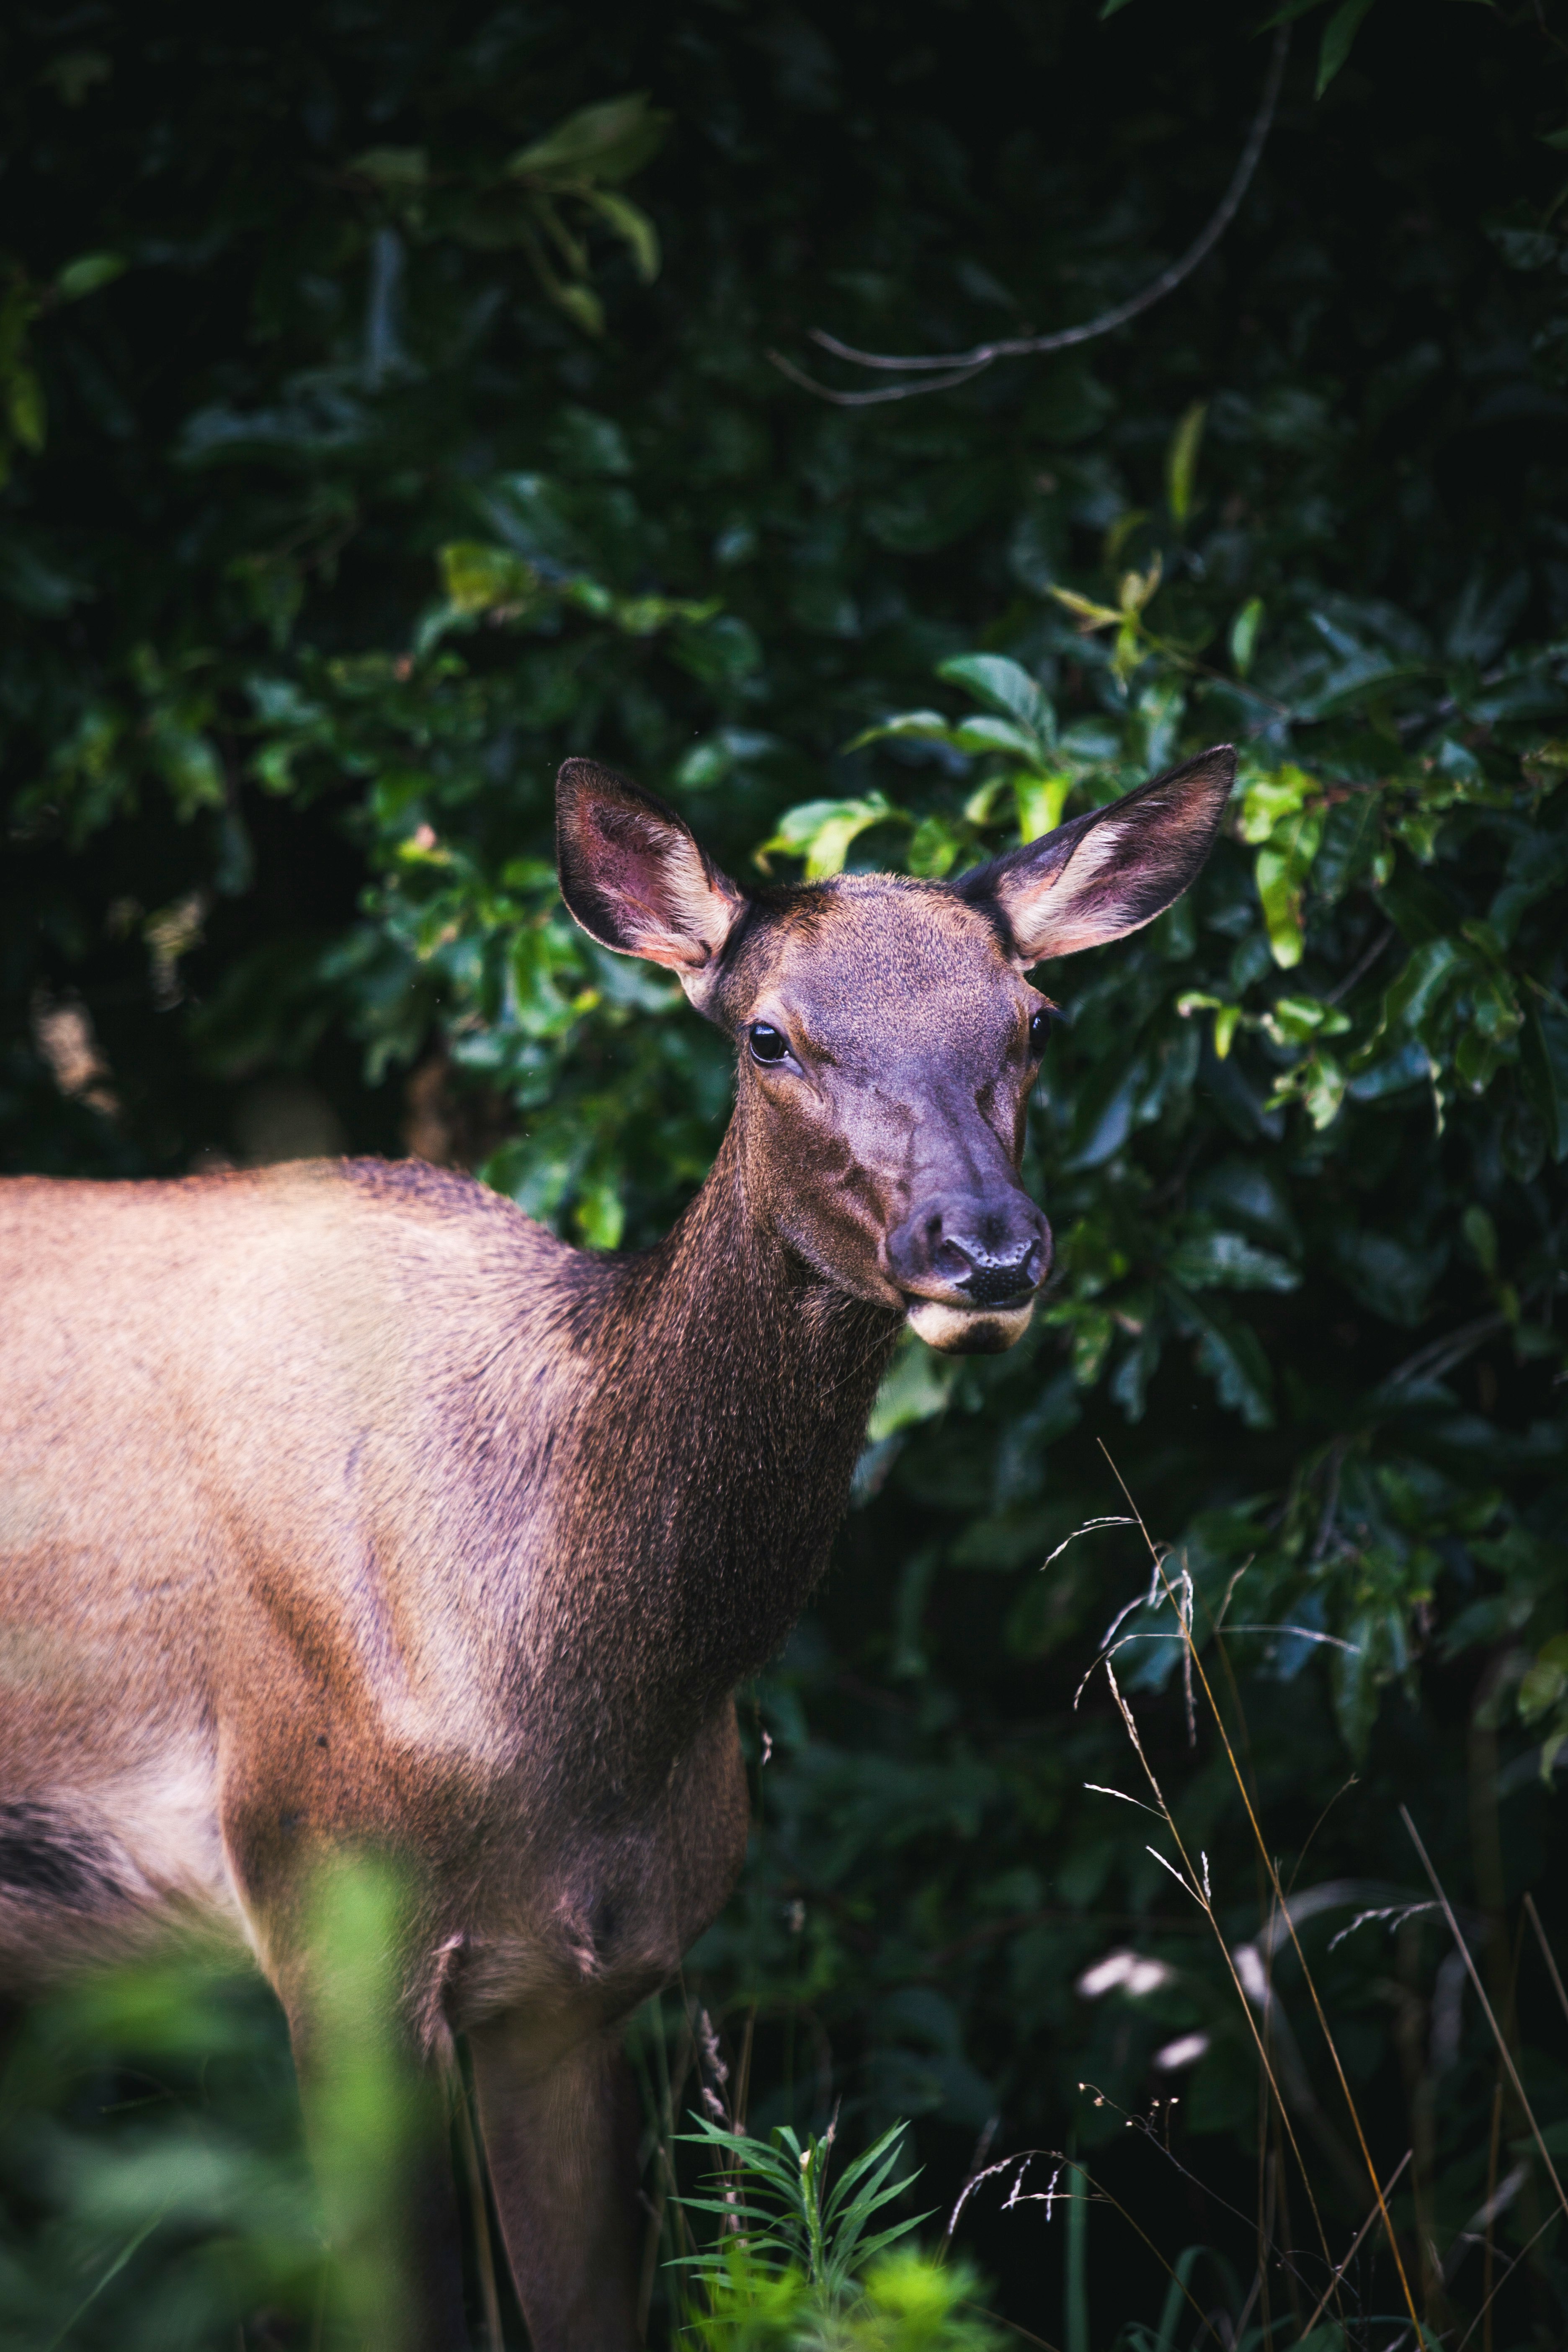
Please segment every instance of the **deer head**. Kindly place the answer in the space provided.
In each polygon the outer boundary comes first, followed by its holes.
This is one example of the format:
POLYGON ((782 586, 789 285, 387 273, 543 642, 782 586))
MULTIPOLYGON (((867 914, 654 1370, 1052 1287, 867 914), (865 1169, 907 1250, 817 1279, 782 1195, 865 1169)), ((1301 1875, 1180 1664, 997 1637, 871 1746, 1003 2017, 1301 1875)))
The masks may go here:
POLYGON ((830 1285, 903 1314, 921 1338, 945 1352, 996 1352, 1020 1338, 1053 1256, 1047 1221, 1018 1182, 1027 1104, 1050 1025, 1050 1006, 1026 977, 1035 964, 1126 935, 1163 912, 1192 882, 1211 848, 1235 775, 1235 752, 1223 745, 951 883, 856 874, 796 887, 743 890, 716 868, 679 814, 654 795, 584 759, 567 760, 557 782, 559 878, 568 911, 599 944, 672 969, 694 1004, 738 1043, 737 1138, 747 1213, 830 1285))

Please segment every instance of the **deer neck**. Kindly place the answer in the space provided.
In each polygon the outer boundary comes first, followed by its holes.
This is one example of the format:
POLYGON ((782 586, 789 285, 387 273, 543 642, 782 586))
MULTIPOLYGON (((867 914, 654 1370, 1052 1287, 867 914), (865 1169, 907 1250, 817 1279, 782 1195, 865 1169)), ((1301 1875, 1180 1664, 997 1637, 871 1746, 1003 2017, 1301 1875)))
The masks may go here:
POLYGON ((734 1121, 702 1190, 663 1242, 639 1255, 597 1264, 578 1330, 590 1360, 584 1401, 565 1479, 552 1652, 581 1700, 596 1691, 604 1728, 617 1748, 630 1741, 667 1759, 733 1685, 776 1653, 827 1560, 879 1382, 900 1328, 900 1317, 827 1286, 759 1223, 748 1204, 743 1140, 734 1121))

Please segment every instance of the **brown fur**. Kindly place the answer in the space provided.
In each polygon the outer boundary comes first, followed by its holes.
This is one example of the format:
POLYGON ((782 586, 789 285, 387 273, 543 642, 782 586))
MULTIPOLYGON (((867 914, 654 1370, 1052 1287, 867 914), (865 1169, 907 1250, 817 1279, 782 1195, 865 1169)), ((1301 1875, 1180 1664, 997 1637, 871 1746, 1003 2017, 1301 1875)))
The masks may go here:
MULTIPOLYGON (((502 2224, 539 2352, 626 2345, 635 2335, 625 2102, 613 2032, 723 1904, 744 1853, 748 1801, 730 1691, 778 1646, 826 1560, 877 1385, 907 1311, 934 1307, 969 1344, 995 1345, 1004 1323, 974 1307, 973 1270, 1010 1248, 1026 1288, 1045 1272, 1044 1223, 1017 1188, 1033 1003, 1001 905, 942 887, 862 877, 752 901, 715 872, 672 811, 577 761, 563 775, 563 883, 574 912, 610 942, 672 964, 705 1010, 742 1038, 737 1111, 706 1185, 664 1242, 638 1256, 574 1252, 470 1180, 417 1163, 319 1162, 142 1186, 16 1180, 0 1188, 5 1376, 0 1395, 0 1984, 28 1990, 70 1965, 130 1949, 174 1924, 249 1944, 283 1997, 309 2074, 309 1865, 336 1844, 392 1849, 414 1873, 404 2021, 426 2056, 469 2032, 502 2224), (797 1057, 786 1070, 759 1066, 743 1044, 756 1020, 787 1030, 797 1057)), ((436 2262, 419 2342, 458 2341, 451 2268, 436 2262)), ((1206 846, 1213 780, 1189 810, 1206 846)))

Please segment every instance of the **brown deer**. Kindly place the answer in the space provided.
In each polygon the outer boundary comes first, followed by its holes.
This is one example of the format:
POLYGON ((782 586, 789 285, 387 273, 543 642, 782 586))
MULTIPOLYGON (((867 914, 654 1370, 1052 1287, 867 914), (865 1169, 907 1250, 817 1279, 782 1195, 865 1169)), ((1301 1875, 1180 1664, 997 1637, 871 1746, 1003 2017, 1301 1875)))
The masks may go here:
MULTIPOLYGON (((558 782, 560 887, 573 917, 600 944, 665 965, 738 1046, 737 1105, 710 1176, 666 1239, 642 1254, 572 1249, 474 1181, 420 1163, 310 1162, 146 1184, 14 1180, 0 1188, 0 1982, 18 1992, 185 1921, 247 1941, 285 2005, 309 2102, 311 2037, 307 1873, 325 1852, 363 1845, 397 1854, 413 1887, 400 2025, 430 2066, 467 2034, 497 2206, 536 2352, 624 2352, 637 2341, 635 2179, 618 2032, 727 1899, 744 1852, 749 1801, 731 1692, 778 1648, 826 1562, 879 1381, 905 1323, 945 1351, 1000 1350, 1019 1338, 1051 1260, 1050 1231, 1016 1176, 1048 1014, 1026 971, 1150 922, 1193 881, 1215 836, 1236 762, 1222 746, 950 884, 867 874, 748 893, 718 871, 672 808, 584 759, 567 761, 558 782)), ((428 2189, 430 2259, 410 2342, 463 2342, 446 2184, 428 2189)))

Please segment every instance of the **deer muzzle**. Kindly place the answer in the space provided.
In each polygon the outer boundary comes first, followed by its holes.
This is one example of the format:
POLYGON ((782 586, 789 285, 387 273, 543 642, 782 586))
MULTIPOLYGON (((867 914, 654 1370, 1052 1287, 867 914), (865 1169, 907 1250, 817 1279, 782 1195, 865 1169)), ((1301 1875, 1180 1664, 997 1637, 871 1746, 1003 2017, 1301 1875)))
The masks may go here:
POLYGON ((888 1274, 906 1297, 909 1323, 926 1342, 945 1353, 997 1353, 1016 1343, 1028 1325, 1037 1291, 1051 1268, 1051 1231, 1042 1213, 1018 1187, 980 1195, 967 1193, 926 1200, 889 1235, 884 1250, 888 1274))

